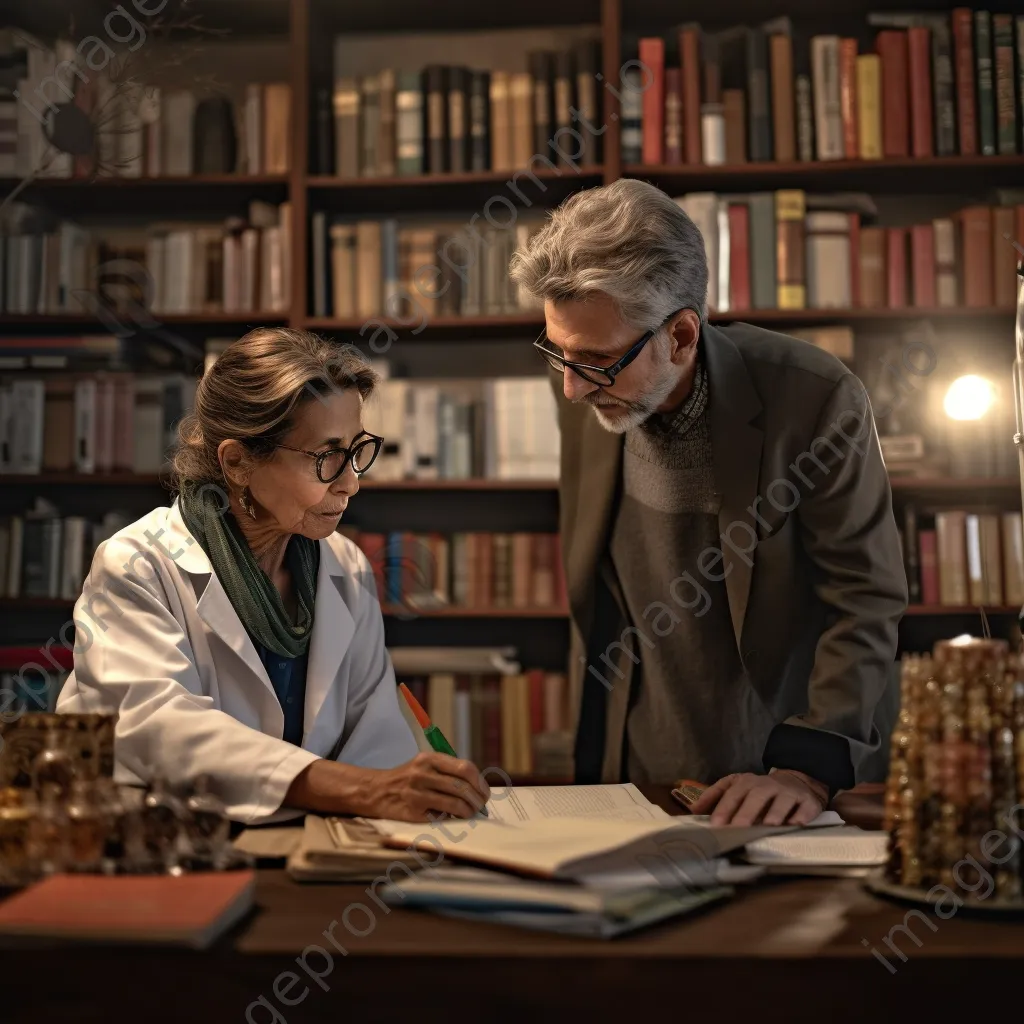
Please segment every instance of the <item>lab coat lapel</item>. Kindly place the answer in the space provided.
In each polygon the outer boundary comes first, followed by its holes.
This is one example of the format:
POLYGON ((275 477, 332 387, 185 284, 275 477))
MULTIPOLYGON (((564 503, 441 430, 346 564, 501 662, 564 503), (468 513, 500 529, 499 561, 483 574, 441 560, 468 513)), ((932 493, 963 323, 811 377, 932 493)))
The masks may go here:
POLYGON ((197 605, 199 616, 206 624, 241 660, 250 671, 272 694, 276 705, 277 697, 265 668, 247 632, 241 622, 222 585, 210 568, 209 576, 197 605))
POLYGON ((344 571, 328 541, 320 541, 321 556, 317 584, 314 625, 310 643, 306 683, 306 693, 304 709, 304 736, 309 737, 321 712, 332 720, 340 720, 347 697, 347 687, 338 680, 339 668, 355 634, 354 619, 342 595, 344 571))
POLYGON ((759 470, 763 445, 763 430, 752 422, 763 408, 738 349, 724 334, 710 326, 705 326, 702 335, 709 380, 709 410, 714 480, 721 499, 718 519, 730 612, 738 649, 742 655, 742 633, 750 591, 757 524, 749 510, 758 493, 759 470))

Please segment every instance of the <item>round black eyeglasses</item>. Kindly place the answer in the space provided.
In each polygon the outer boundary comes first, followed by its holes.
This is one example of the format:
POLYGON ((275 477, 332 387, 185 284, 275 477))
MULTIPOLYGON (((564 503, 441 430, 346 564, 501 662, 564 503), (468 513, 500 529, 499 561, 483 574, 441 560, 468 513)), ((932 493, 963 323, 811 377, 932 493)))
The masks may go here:
POLYGON ((631 346, 627 352, 610 366, 604 367, 567 360, 562 354, 554 349, 544 330, 533 344, 553 369, 562 372, 567 367, 585 380, 600 387, 612 387, 617 375, 636 359, 649 341, 680 312, 693 307, 684 306, 670 314, 661 324, 645 333, 631 346))
POLYGON ((350 460, 356 474, 360 476, 370 468, 377 457, 383 444, 383 438, 364 431, 356 437, 348 448, 335 448, 317 452, 300 449, 282 444, 274 446, 303 454, 316 460, 316 473, 319 480, 324 483, 330 483, 342 476, 350 460))

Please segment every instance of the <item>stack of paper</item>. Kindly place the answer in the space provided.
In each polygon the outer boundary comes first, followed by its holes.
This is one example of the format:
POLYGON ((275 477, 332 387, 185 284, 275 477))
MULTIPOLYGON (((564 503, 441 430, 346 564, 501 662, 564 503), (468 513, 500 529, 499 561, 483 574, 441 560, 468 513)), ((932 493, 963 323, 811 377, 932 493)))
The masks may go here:
POLYGON ((383 899, 390 904, 406 907, 423 907, 448 916, 522 926, 583 936, 610 938, 699 908, 728 896, 732 890, 721 886, 696 890, 655 888, 599 890, 568 883, 530 881, 495 872, 463 867, 425 870, 413 878, 398 880, 397 884, 382 890, 383 899))
POLYGON ((745 851, 746 858, 750 863, 762 866, 772 873, 846 875, 862 875, 887 862, 888 856, 889 834, 884 831, 867 831, 852 827, 840 826, 765 838, 749 843, 745 851))

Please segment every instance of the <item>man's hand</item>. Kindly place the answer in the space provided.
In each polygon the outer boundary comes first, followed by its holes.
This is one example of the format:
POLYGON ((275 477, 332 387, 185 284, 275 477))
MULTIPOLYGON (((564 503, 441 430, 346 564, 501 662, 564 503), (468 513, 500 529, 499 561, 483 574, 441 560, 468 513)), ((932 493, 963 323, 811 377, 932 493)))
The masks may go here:
POLYGON ((748 826, 759 823, 770 825, 792 824, 805 825, 825 809, 828 801, 828 791, 826 785, 800 772, 786 769, 780 769, 767 776, 745 773, 726 776, 708 788, 692 806, 691 811, 697 814, 711 813, 711 824, 748 826))

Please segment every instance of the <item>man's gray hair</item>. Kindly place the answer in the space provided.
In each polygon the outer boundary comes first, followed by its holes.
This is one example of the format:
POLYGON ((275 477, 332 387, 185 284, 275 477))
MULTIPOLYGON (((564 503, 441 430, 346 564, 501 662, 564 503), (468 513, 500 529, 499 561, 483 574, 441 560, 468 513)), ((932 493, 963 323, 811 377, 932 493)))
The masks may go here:
POLYGON ((638 180, 620 179, 612 184, 576 193, 554 211, 549 222, 527 245, 514 254, 509 268, 512 279, 535 297, 552 301, 581 300, 598 291, 608 294, 615 303, 624 322, 640 330, 656 328, 676 310, 689 306, 699 312, 703 323, 707 317, 708 267, 703 239, 697 227, 675 201, 654 186, 638 180))

